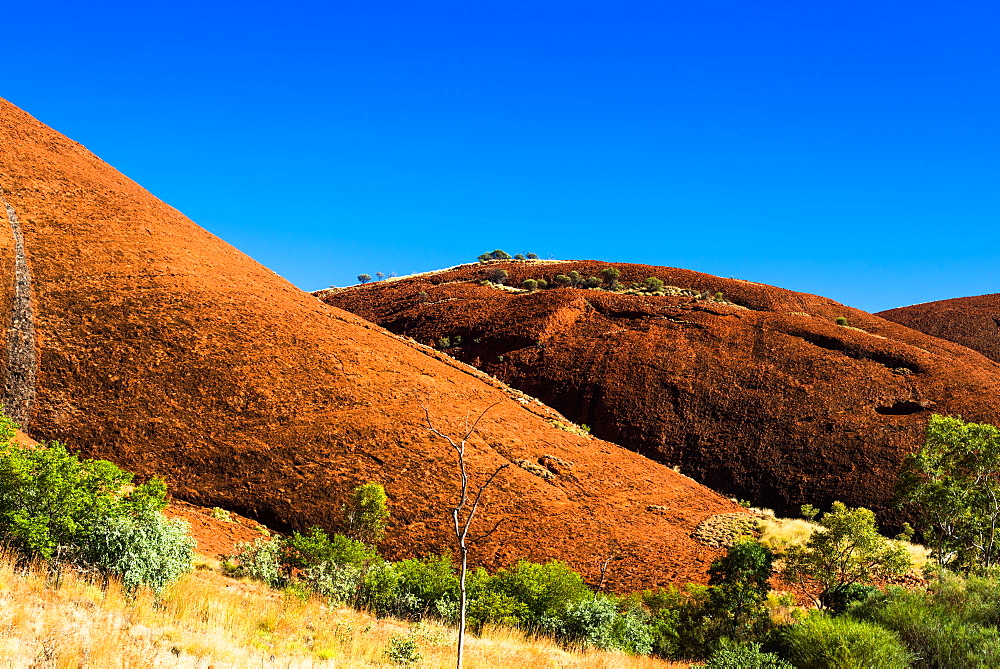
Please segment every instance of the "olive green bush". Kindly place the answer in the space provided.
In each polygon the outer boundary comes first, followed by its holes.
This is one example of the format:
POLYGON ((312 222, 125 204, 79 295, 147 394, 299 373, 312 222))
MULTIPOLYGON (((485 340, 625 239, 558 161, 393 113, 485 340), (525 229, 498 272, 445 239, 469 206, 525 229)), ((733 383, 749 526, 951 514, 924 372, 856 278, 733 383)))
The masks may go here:
POLYGON ((105 460, 81 460, 58 441, 31 447, 14 442, 16 426, 7 416, 0 414, 0 540, 16 551, 24 562, 39 559, 49 561, 55 570, 67 565, 121 579, 127 591, 144 584, 157 590, 191 568, 193 545, 185 521, 165 519, 160 512, 166 505, 166 485, 161 479, 155 479, 133 486, 133 475, 105 460))
POLYGON ((873 623, 858 620, 846 615, 834 616, 817 611, 805 620, 787 628, 783 635, 783 655, 800 669, 902 669, 910 667, 915 658, 904 646, 898 634, 873 623))

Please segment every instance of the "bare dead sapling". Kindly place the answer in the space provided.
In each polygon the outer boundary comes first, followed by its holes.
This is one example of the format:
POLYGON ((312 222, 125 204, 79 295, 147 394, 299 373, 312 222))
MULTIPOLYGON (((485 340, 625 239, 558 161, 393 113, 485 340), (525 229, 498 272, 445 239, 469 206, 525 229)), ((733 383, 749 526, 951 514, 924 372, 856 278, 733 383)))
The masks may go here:
POLYGON ((458 440, 436 429, 433 425, 427 408, 423 407, 426 420, 426 428, 433 434, 447 441, 456 454, 460 487, 460 492, 457 504, 451 511, 456 543, 461 556, 460 575, 460 602, 457 656, 457 668, 461 669, 463 665, 467 609, 467 597, 466 584, 468 551, 470 546, 489 537, 499 528, 500 520, 487 532, 474 538, 469 537, 471 525, 478 510, 484 493, 502 471, 509 466, 509 463, 502 464, 489 475, 483 484, 476 489, 470 483, 466 462, 466 447, 469 439, 475 432, 480 422, 489 410, 498 405, 498 401, 484 409, 470 426, 467 415, 464 435, 458 440))

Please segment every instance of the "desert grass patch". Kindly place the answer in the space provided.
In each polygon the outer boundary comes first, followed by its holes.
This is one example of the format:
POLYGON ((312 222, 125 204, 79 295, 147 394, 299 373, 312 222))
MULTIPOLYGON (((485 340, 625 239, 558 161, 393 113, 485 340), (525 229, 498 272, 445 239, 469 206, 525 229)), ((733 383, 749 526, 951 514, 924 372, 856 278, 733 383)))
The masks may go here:
MULTIPOLYGON (((319 598, 276 591, 262 584, 232 578, 208 569, 198 569, 165 588, 159 595, 143 587, 129 594, 115 581, 102 582, 66 568, 57 580, 43 563, 19 569, 14 556, 0 554, 0 653, 6 667, 129 667, 134 666, 213 667, 393 667, 386 653, 394 637, 411 640, 423 667, 453 667, 455 651, 455 628, 431 621, 415 623, 394 619, 379 619, 368 613, 331 606, 319 598)), ((681 666, 646 657, 633 657, 618 653, 564 649, 551 638, 537 637, 504 627, 489 624, 480 636, 467 637, 466 664, 470 667, 658 667, 681 666)))

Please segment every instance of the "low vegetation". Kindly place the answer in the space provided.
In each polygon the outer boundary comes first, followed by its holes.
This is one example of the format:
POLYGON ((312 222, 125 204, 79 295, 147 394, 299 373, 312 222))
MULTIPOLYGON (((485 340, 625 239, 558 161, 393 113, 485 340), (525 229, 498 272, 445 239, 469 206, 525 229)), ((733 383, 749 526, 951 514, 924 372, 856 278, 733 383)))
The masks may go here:
MULTIPOLYGON (((0 557, 0 600, 5 616, 0 624, 0 652, 58 666, 106 664, 112 656, 133 663, 185 656, 244 664, 283 657, 365 666, 445 663, 455 655, 452 627, 459 618, 462 587, 453 559, 448 553, 389 562, 376 550, 389 520, 388 498, 378 482, 355 487, 343 507, 345 533, 329 535, 319 527, 242 544, 215 569, 204 561, 192 574, 192 542, 181 522, 164 520, 165 484, 156 478, 136 485, 131 475, 102 460, 81 460, 56 443, 27 447, 14 443, 14 424, 0 419, 0 535, 7 547, 0 557)), ((903 540, 880 536, 872 512, 835 503, 826 514, 804 506, 805 521, 763 521, 756 533, 737 538, 709 569, 710 583, 617 596, 593 590, 565 563, 520 561, 492 573, 476 568, 466 578, 469 664, 599 666, 654 666, 649 658, 705 660, 709 667, 976 667, 1000 665, 1000 583, 993 568, 993 475, 1000 439, 997 428, 934 415, 923 447, 908 460, 901 488, 903 499, 919 512, 919 527, 933 542, 932 577, 919 587, 885 586, 912 569, 911 550, 903 540), (797 607, 794 596, 772 591, 775 576, 814 596, 815 609, 797 607)), ((228 514, 219 508, 211 514, 223 522, 228 514)))

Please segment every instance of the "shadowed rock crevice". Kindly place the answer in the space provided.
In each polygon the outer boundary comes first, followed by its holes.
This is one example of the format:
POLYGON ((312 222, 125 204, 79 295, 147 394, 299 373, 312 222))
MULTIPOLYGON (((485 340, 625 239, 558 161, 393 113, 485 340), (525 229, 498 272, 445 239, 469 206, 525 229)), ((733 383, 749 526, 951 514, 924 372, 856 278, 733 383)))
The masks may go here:
POLYGON ((5 383, 3 402, 7 414, 27 430, 36 394, 37 359, 35 347, 34 311, 31 287, 31 276, 25 253, 23 234, 15 210, 4 198, 0 187, 0 203, 4 208, 14 242, 15 257, 14 266, 14 283, 12 292, 11 317, 7 334, 7 376, 5 383))

